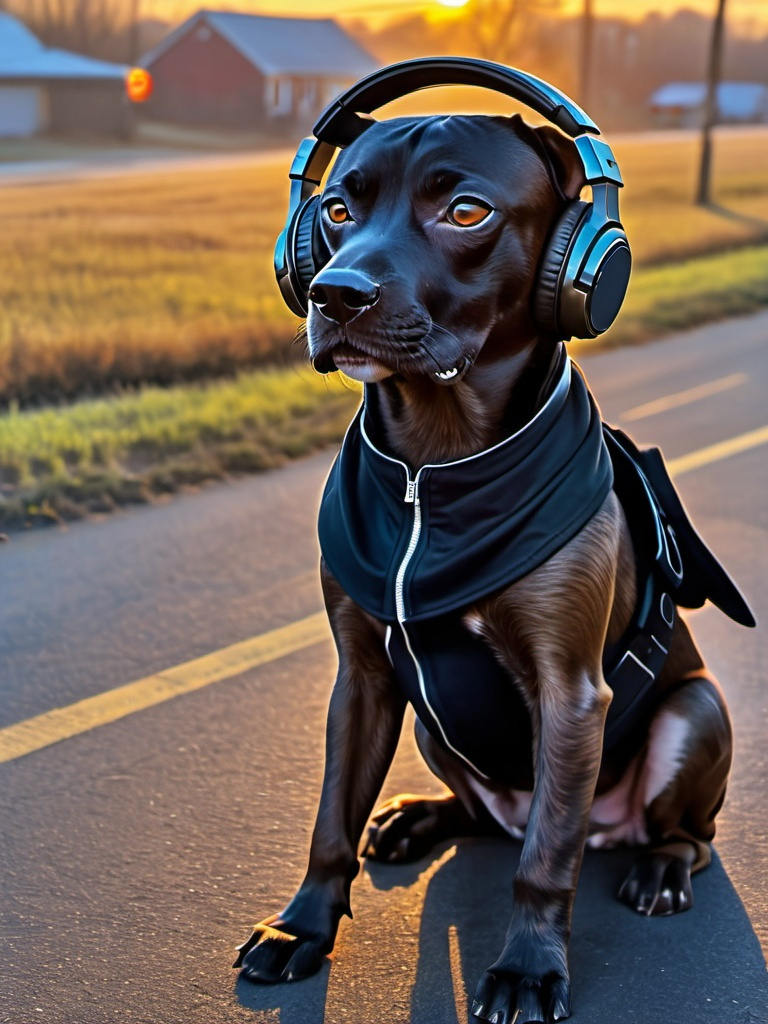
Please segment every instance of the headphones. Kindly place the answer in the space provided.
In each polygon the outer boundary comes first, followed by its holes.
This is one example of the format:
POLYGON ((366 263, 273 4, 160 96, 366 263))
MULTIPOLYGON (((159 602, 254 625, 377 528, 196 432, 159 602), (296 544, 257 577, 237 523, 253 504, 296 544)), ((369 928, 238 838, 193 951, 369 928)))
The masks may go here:
POLYGON ((599 137, 599 128, 577 104, 551 85, 519 70, 484 60, 463 57, 418 58, 388 66, 358 81, 322 113, 310 136, 301 142, 289 172, 291 187, 286 226, 277 239, 275 254, 275 272, 284 300, 293 313, 305 317, 309 307, 308 291, 312 279, 330 258, 319 229, 320 196, 317 191, 336 151, 355 141, 374 121, 370 112, 411 92, 440 85, 472 85, 494 90, 526 104, 574 139, 592 195, 592 201, 571 200, 562 212, 545 245, 533 297, 533 315, 540 331, 558 339, 593 338, 607 330, 617 315, 628 285, 631 266, 630 248, 619 218, 618 189, 624 184, 611 148, 599 137))

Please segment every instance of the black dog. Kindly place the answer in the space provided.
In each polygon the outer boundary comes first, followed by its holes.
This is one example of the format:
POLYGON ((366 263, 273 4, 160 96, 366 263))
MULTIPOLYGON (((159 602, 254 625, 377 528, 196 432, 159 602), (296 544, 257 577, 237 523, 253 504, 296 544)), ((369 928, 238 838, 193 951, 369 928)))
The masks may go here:
POLYGON ((571 1014, 567 948, 583 846, 628 842, 645 847, 619 893, 625 904, 646 915, 672 914, 692 906, 690 874, 706 865, 730 765, 731 733, 726 706, 669 594, 700 604, 719 572, 687 523, 660 464, 602 425, 583 381, 557 340, 541 330, 532 310, 542 251, 562 208, 580 194, 585 174, 574 143, 552 127, 532 129, 518 118, 450 117, 377 122, 339 155, 322 195, 320 226, 329 261, 311 282, 308 333, 312 362, 321 372, 338 368, 367 385, 364 412, 353 423, 326 489, 320 523, 323 589, 340 660, 328 718, 325 776, 306 877, 287 909, 259 924, 237 960, 248 980, 276 983, 315 972, 332 947, 358 865, 358 843, 395 751, 407 699, 417 707, 417 740, 427 763, 451 792, 440 799, 397 797, 374 814, 366 855, 389 862, 416 858, 447 837, 479 833, 525 836, 506 945, 480 982, 472 1012, 479 1018, 504 1024, 560 1020, 571 1014), (674 518, 683 559, 708 579, 699 592, 685 592, 667 515, 674 518))

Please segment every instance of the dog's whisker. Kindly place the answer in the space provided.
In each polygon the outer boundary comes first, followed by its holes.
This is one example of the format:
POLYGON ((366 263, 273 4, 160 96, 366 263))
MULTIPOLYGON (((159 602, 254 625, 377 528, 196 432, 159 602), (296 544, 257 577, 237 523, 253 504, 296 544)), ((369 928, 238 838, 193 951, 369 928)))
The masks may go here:
POLYGON ((292 342, 293 345, 303 344, 308 347, 309 343, 309 337, 307 323, 306 321, 301 321, 296 329, 292 342))

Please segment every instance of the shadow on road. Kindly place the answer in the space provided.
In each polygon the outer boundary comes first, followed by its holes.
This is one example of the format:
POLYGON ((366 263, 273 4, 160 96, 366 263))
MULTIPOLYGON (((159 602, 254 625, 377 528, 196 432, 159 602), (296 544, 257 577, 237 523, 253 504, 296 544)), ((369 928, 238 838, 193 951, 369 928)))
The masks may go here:
MULTIPOLYGON (((570 958, 573 985, 574 1023, 614 1024, 618 1021, 642 1024, 742 1024, 768 1021, 768 980, 760 946, 743 906, 718 858, 694 882, 695 908, 672 918, 644 919, 618 902, 614 896, 632 861, 632 851, 587 852, 575 908, 570 958)), ((464 841, 430 880, 422 912, 418 971, 412 995, 411 1024, 465 1024, 477 982, 503 946, 511 901, 511 881, 519 859, 520 846, 496 840, 464 841)))
POLYGON ((263 1019, 263 1014, 269 1014, 269 1020, 281 1024, 324 1024, 326 999, 331 962, 327 962, 317 975, 299 982, 269 986, 257 985, 238 977, 235 987, 235 994, 240 1005, 260 1014, 259 1019, 263 1019))
MULTIPOLYGON (((583 865, 575 911, 570 955, 574 1005, 573 1024, 708 1024, 763 1024, 768 1021, 768 980, 760 946, 738 896, 716 855, 712 866, 694 880, 695 906, 691 911, 671 918, 646 919, 620 904, 614 896, 632 861, 631 850, 588 852, 583 865)), ((502 949, 511 903, 512 880, 520 855, 520 845, 502 840, 465 840, 444 861, 429 881, 421 916, 418 966, 411 998, 410 1024, 467 1024, 477 982, 502 949)), ((318 975, 297 985, 262 987, 238 981, 235 994, 242 1005, 281 1024, 324 1024, 330 965, 318 975)), ((388 890, 414 884, 427 863, 398 867, 369 864, 365 868, 376 890, 388 890)))

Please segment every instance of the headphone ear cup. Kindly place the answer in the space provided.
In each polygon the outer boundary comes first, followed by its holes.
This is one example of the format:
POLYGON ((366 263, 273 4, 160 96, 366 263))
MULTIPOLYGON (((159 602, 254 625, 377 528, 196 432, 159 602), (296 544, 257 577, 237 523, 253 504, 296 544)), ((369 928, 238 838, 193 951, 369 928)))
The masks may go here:
MULTIPOLYGON (((598 236, 588 255, 583 272, 584 279, 590 281, 588 300, 584 304, 578 303, 576 307, 573 334, 583 337, 595 337, 606 331, 614 322, 623 302, 629 282, 632 260, 628 242, 622 226, 615 223, 606 227, 598 236), (577 334, 576 325, 582 326, 587 333, 577 334)), ((566 320, 565 303, 561 301, 561 319, 567 328, 566 320)))
POLYGON ((294 286, 294 291, 306 311, 308 307, 308 292, 310 284, 316 273, 314 240, 316 232, 316 222, 320 199, 319 195, 314 195, 301 205, 297 211, 291 228, 287 254, 294 286))
POLYGON ((549 237, 540 263, 533 301, 533 311, 535 320, 540 330, 547 335, 562 339, 571 338, 571 334, 565 335, 560 324, 560 301, 564 268, 575 236, 592 204, 579 200, 574 200, 566 206, 555 225, 549 237))

